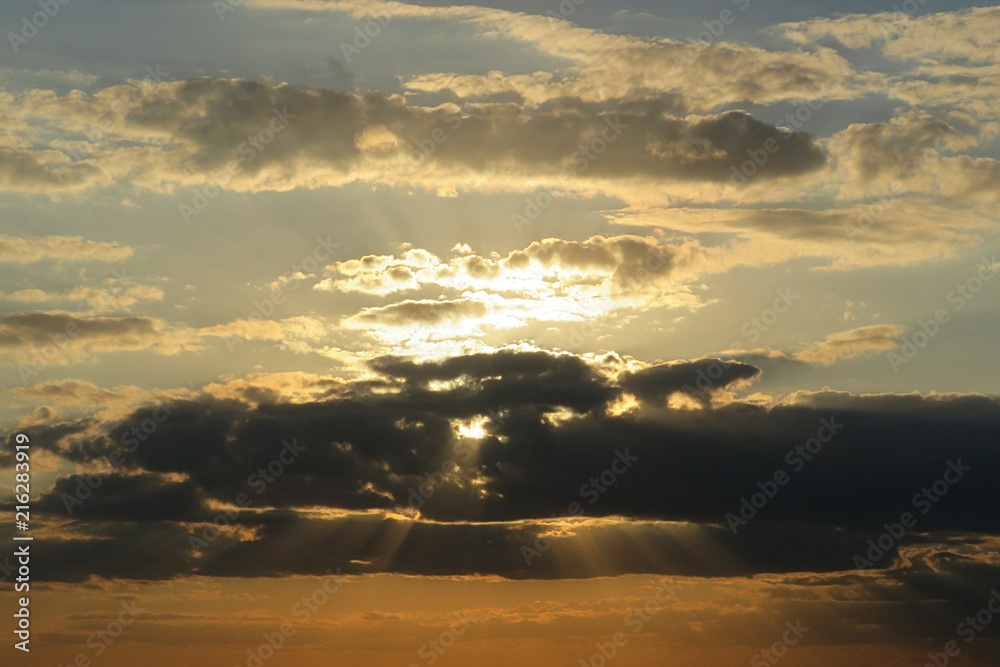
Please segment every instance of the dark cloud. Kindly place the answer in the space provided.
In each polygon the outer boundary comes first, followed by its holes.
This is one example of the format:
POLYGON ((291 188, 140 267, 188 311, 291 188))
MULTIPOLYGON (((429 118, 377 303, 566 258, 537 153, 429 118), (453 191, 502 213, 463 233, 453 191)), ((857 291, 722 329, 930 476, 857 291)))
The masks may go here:
MULTIPOLYGON (((95 576, 110 579, 163 580, 191 572, 194 558, 188 543, 188 530, 177 523, 150 521, 141 523, 107 522, 76 525, 80 532, 62 537, 36 536, 31 545, 32 580, 82 583, 95 576)), ((4 530, 4 540, 10 542, 10 533, 4 530)))
POLYGON ((617 395, 617 390, 581 359, 573 355, 554 355, 544 352, 523 352, 501 351, 451 358, 441 362, 416 363, 394 357, 384 357, 372 361, 373 368, 386 376, 406 380, 406 390, 395 398, 387 397, 388 401, 440 413, 450 417, 468 417, 476 415, 495 414, 500 410, 514 408, 528 408, 542 413, 562 407, 582 413, 600 407, 617 395), (430 390, 428 384, 432 381, 459 382, 452 389, 430 390))
POLYGON ((65 515, 84 520, 127 521, 210 521, 213 515, 206 506, 201 493, 193 481, 171 482, 154 475, 143 474, 126 476, 116 473, 109 474, 75 475, 58 479, 54 485, 36 501, 35 507, 49 515, 65 515))
POLYGON ((86 318, 67 313, 39 313, 17 313, 3 316, 0 320, 0 349, 15 349, 37 345, 44 342, 50 342, 48 337, 61 336, 71 339, 75 338, 90 339, 110 338, 119 336, 140 338, 157 334, 156 321, 148 318, 133 317, 123 318, 86 318))
POLYGON ((159 353, 170 354, 195 345, 195 336, 185 330, 173 330, 162 320, 145 317, 110 317, 88 316, 65 311, 17 313, 0 316, 0 353, 19 353, 24 359, 33 355, 43 363, 65 363, 78 357, 81 353, 97 350, 107 351, 149 349, 159 353))
POLYGON ((750 539, 739 541, 725 527, 664 525, 652 523, 576 525, 562 535, 538 541, 553 526, 534 523, 496 524, 459 524, 413 523, 369 515, 329 520, 306 519, 289 516, 286 521, 270 522, 260 527, 257 540, 239 542, 231 537, 207 550, 201 573, 216 576, 272 576, 278 571, 320 575, 339 566, 346 573, 391 572, 439 576, 498 575, 510 578, 575 578, 643 573, 670 574, 680 576, 741 576, 764 572, 813 571, 836 571, 866 546, 867 534, 845 532, 834 537, 808 524, 785 526, 768 523, 750 539), (741 559, 712 559, 685 546, 695 541, 709 549, 739 552, 741 559), (596 545, 605 561, 598 567, 579 544, 596 545), (644 545, 642 549, 611 548, 624 542, 644 545), (307 550, 293 547, 304 542, 313 546, 307 550))
POLYGON ((372 368, 386 376, 404 379, 417 384, 424 384, 433 380, 443 381, 464 378, 479 380, 494 378, 511 381, 528 380, 543 382, 556 381, 562 384, 593 381, 598 375, 585 361, 574 355, 556 355, 540 351, 527 352, 499 351, 495 353, 482 353, 450 358, 444 360, 420 363, 404 358, 390 356, 377 358, 371 364, 372 368))
POLYGON ((387 306, 367 308, 351 318, 362 323, 389 326, 436 325, 472 317, 481 317, 487 315, 487 308, 484 303, 472 300, 437 301, 427 300, 407 300, 387 306))
MULTIPOLYGON (((991 489, 1000 461, 994 436, 1000 423, 1000 403, 985 396, 862 396, 828 393, 795 396, 795 402, 767 407, 738 401, 695 410, 669 409, 661 399, 706 375, 719 375, 710 390, 753 379, 760 370, 747 364, 709 359, 656 366, 617 377, 573 355, 505 352, 464 356, 431 364, 384 357, 372 363, 383 380, 360 382, 339 396, 306 403, 246 403, 205 398, 171 404, 169 415, 145 407, 119 423, 70 427, 61 423, 28 427, 34 445, 77 461, 120 461, 122 472, 172 474, 176 487, 147 476, 108 479, 108 487, 95 493, 90 516, 138 520, 196 518, 203 498, 232 504, 240 493, 250 492, 255 508, 419 511, 425 517, 450 524, 463 521, 518 522, 571 514, 575 502, 584 516, 696 523, 743 558, 752 570, 852 568, 853 549, 908 511, 918 518, 914 534, 928 531, 997 534, 999 503, 991 489), (733 536, 726 516, 739 513, 744 500, 770 489, 773 496, 733 536), (817 538, 775 551, 774 536, 808 525, 817 538), (472 440, 456 431, 456 420, 481 419, 484 437, 472 440), (624 390, 638 395, 645 403, 629 413, 612 409, 624 390), (302 453, 276 466, 291 441, 302 453), (936 481, 954 477, 957 464, 969 469, 943 487, 936 481), (157 499, 176 503, 178 515, 159 507, 157 499), (781 487, 772 483, 778 471, 788 476, 781 487), (842 550, 831 547, 833 539, 844 540, 842 550)), ((490 531, 456 523, 439 534, 459 542, 490 531)), ((274 526, 244 548, 274 551, 266 535, 291 529, 274 526)), ((74 484, 73 479, 60 481, 44 502, 58 510, 56 495, 74 484)), ((441 568, 463 571, 454 561, 442 561, 441 568)), ((483 571, 512 573, 510 564, 483 571)), ((416 524, 411 539, 418 540, 425 524, 416 524)), ((323 532, 323 521, 305 524, 323 532)), ((414 542, 416 551, 436 550, 414 542)), ((410 571, 390 561, 386 568, 410 571)))
POLYGON ((733 168, 769 146, 756 177, 777 177, 805 173, 820 167, 826 159, 817 142, 807 134, 778 128, 737 110, 694 120, 666 116, 657 102, 619 112, 601 112, 587 106, 528 111, 513 103, 470 106, 459 113, 454 105, 435 108, 409 106, 402 97, 374 93, 344 92, 250 80, 202 79, 165 84, 145 95, 127 119, 130 125, 166 133, 186 144, 198 166, 214 170, 237 158, 246 174, 280 167, 294 172, 296 163, 321 164, 346 173, 356 166, 370 142, 379 154, 402 154, 461 170, 555 175, 565 170, 569 175, 617 179, 641 176, 657 179, 724 181, 731 177, 733 168), (262 132, 268 134, 260 149, 247 139, 262 132))
POLYGON ((655 403, 661 403, 671 394, 682 392, 691 397, 710 398, 712 392, 737 382, 756 379, 762 373, 758 367, 735 361, 723 361, 719 359, 702 359, 691 362, 677 362, 652 366, 637 372, 626 373, 620 380, 621 386, 642 400, 655 403))

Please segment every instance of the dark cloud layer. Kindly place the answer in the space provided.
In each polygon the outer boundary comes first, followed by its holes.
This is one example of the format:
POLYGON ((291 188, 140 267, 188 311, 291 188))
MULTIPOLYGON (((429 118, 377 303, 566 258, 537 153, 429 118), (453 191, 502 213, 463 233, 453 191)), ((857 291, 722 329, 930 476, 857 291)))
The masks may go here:
MULTIPOLYGON (((708 395, 733 383, 750 381, 760 370, 745 363, 704 360, 667 364, 617 376, 575 356, 504 351, 420 364, 393 357, 372 362, 382 380, 360 382, 339 397, 307 403, 265 403, 255 406, 205 397, 172 404, 165 420, 163 409, 143 408, 119 423, 69 422, 29 428, 33 443, 77 463, 118 462, 122 465, 74 515, 73 519, 148 523, 207 520, 207 500, 233 504, 242 492, 253 498, 253 508, 279 508, 255 539, 232 548, 275 554, 289 530, 313 531, 325 540, 343 530, 337 524, 297 515, 295 509, 325 507, 337 510, 413 511, 445 524, 412 524, 406 539, 415 560, 379 560, 376 569, 460 573, 470 570, 524 577, 518 548, 512 557, 502 545, 545 529, 536 520, 577 513, 588 518, 622 516, 637 520, 690 522, 740 556, 743 565, 685 565, 670 530, 637 527, 667 568, 704 574, 799 569, 850 569, 860 546, 907 510, 919 517, 913 532, 940 531, 998 534, 999 503, 991 488, 1000 464, 995 434, 1000 423, 1000 403, 983 396, 856 396, 832 393, 799 397, 798 403, 763 407, 739 401, 689 411, 666 408, 666 397, 692 383, 708 395), (739 514, 742 501, 771 483, 779 470, 789 478, 734 536, 726 516, 739 514), (471 418, 483 419, 484 438, 462 438, 455 424, 471 418), (643 401, 638 409, 621 413, 612 406, 628 391, 643 401), (435 557, 437 540, 453 545, 450 558, 435 557), (268 468, 281 470, 264 485, 259 480, 268 468), (793 532, 797 547, 777 548, 793 532), (494 522, 490 528, 470 526, 465 521, 494 522), (913 500, 928 488, 936 498, 913 500), (957 479, 948 469, 969 468, 957 479), (699 382, 700 376, 717 377, 711 385, 699 382), (948 477, 945 493, 934 482, 948 477), (289 461, 288 442, 299 452, 289 461)), ((79 479, 62 479, 40 501, 55 516, 79 479)), ((629 553, 613 572, 645 571, 653 562, 629 553)), ((341 552, 343 560, 372 561, 365 545, 341 552)), ((337 521, 362 521, 373 534, 393 527, 364 517, 337 521)), ((609 539, 605 526, 575 528, 609 539)), ((313 565, 287 565, 296 571, 313 565)))
POLYGON ((670 526, 643 522, 630 525, 578 525, 560 536, 544 535, 551 526, 528 523, 425 523, 363 515, 330 519, 303 518, 292 512, 246 510, 230 522, 247 532, 190 530, 166 521, 118 522, 94 512, 88 520, 74 524, 81 534, 67 539, 44 539, 38 548, 48 563, 41 576, 48 580, 82 580, 88 573, 112 578, 163 579, 193 574, 227 577, 267 577, 285 574, 320 575, 340 567, 344 574, 383 572, 443 576, 498 575, 510 578, 577 578, 644 573, 670 574, 680 576, 745 576, 764 572, 831 571, 846 569, 855 554, 864 552, 869 534, 855 530, 832 535, 814 525, 765 522, 751 537, 739 538, 721 526, 670 526), (148 546, 133 547, 134 542, 160 542, 165 556, 124 567, 122 555, 103 562, 115 548, 144 556, 153 549, 148 546), (577 543, 594 545, 605 562, 597 565, 577 543), (203 538, 195 559, 189 535, 203 538), (612 548, 623 542, 643 545, 642 549, 612 548), (75 549, 74 563, 58 563, 75 549))
POLYGON ((204 169, 217 169, 235 159, 246 174, 278 169, 291 174, 298 167, 322 165, 344 173, 351 171, 365 153, 382 157, 397 154, 415 157, 419 161, 462 170, 555 175, 564 170, 570 175, 615 179, 637 177, 719 181, 730 179, 732 167, 752 158, 753 151, 765 155, 757 178, 802 174, 823 165, 825 157, 814 138, 758 121, 746 113, 734 111, 689 120, 665 115, 656 104, 618 112, 603 112, 584 106, 527 112, 516 105, 494 104, 468 107, 460 112, 453 105, 435 108, 409 106, 401 97, 373 93, 343 92, 249 80, 202 79, 165 84, 144 94, 126 122, 145 131, 163 132, 187 146, 195 162, 204 169), (268 141, 246 141, 264 131, 268 141))
POLYGON ((173 329, 165 322, 155 318, 131 316, 119 317, 103 317, 63 311, 13 313, 0 316, 0 355, 11 355, 15 358, 32 364, 32 371, 25 371, 27 377, 37 373, 37 366, 52 363, 66 363, 83 359, 96 351, 149 350, 162 354, 173 354, 181 350, 197 348, 197 341, 192 332, 181 329, 173 329))

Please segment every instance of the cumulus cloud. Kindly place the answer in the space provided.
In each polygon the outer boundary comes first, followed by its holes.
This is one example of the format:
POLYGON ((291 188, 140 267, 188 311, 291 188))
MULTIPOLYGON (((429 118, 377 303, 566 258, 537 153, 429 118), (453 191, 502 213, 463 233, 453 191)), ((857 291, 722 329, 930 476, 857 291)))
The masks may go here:
POLYGON ((842 182, 841 197, 856 198, 878 195, 894 199, 906 195, 949 198, 953 204, 975 208, 990 215, 1000 198, 1000 162, 991 158, 952 154, 978 145, 977 138, 961 132, 947 122, 922 112, 910 112, 881 123, 854 124, 832 137, 829 143, 830 152, 836 156, 837 171, 842 182))
POLYGON ((598 235, 582 241, 549 238, 533 242, 504 256, 475 254, 468 248, 453 249, 454 256, 445 261, 424 249, 408 248, 399 255, 373 255, 337 262, 324 269, 329 277, 316 284, 315 289, 327 291, 358 292, 382 296, 434 286, 461 291, 489 290, 519 296, 535 296, 564 293, 572 289, 598 285, 610 292, 622 294, 638 290, 643 283, 651 289, 662 288, 674 281, 694 277, 706 264, 707 251, 695 242, 670 243, 651 237, 624 235, 609 237, 598 235))
MULTIPOLYGON (((902 179, 910 177, 921 168, 921 164, 933 150, 953 152, 977 146, 976 138, 964 134, 948 123, 925 112, 903 114, 883 123, 852 124, 834 138, 834 148, 839 160, 846 161, 855 172, 854 179, 861 181, 870 181, 880 179, 902 179)), ((886 183, 882 181, 874 186, 884 188, 886 183)))
POLYGON ((651 308, 698 308, 701 304, 690 283, 703 273, 723 270, 730 247, 706 248, 693 241, 668 242, 654 237, 623 235, 608 237, 598 235, 580 241, 546 238, 505 254, 477 254, 467 245, 454 246, 451 257, 442 258, 424 249, 408 247, 395 255, 373 255, 339 261, 324 268, 326 277, 313 286, 317 290, 394 298, 391 304, 366 307, 342 321, 346 327, 367 332, 382 342, 413 353, 418 342, 438 347, 448 341, 480 340, 492 331, 509 330, 540 323, 578 322, 651 308), (435 298, 399 298, 402 294, 415 295, 433 293, 435 298))

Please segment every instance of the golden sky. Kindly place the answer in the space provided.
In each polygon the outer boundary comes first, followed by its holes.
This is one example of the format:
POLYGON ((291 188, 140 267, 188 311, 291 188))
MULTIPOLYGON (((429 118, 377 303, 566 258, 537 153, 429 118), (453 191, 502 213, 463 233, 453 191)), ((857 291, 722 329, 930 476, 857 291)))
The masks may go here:
POLYGON ((465 5, 381 0, 14 1, 0 10, 0 286, 0 513, 0 597, 10 629, 21 595, 31 593, 31 653, 4 646, 2 665, 381 666, 990 665, 1000 662, 1000 523, 994 481, 1000 468, 996 335, 1000 314, 997 208, 1000 198, 1000 7, 958 1, 885 3, 758 0, 516 0, 465 5), (16 569, 18 443, 30 441, 31 589, 14 592, 16 569))

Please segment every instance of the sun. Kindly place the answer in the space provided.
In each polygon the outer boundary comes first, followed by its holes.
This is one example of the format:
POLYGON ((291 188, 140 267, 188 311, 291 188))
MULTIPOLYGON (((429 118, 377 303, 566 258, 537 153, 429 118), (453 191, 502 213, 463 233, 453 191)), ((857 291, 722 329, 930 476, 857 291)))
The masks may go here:
POLYGON ((483 416, 477 416, 470 419, 457 421, 454 425, 455 430, 458 437, 477 440, 481 440, 487 436, 486 426, 487 418, 483 416))

